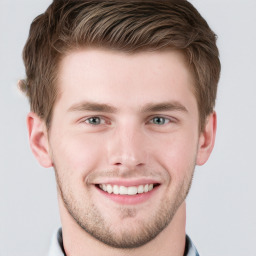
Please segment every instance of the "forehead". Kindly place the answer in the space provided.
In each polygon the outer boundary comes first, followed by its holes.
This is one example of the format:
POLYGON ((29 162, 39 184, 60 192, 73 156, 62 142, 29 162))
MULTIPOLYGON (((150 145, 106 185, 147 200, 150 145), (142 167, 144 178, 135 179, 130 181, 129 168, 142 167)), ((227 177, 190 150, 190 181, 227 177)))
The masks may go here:
POLYGON ((124 105, 129 103, 134 105, 145 104, 155 100, 167 101, 171 98, 174 100, 178 100, 182 93, 184 96, 193 94, 194 82, 193 77, 189 69, 184 55, 179 51, 169 50, 152 52, 148 51, 130 54, 122 52, 99 49, 82 49, 70 52, 61 60, 58 77, 58 83, 59 99, 56 101, 65 101, 68 105, 75 101, 83 100, 98 101, 104 103, 114 103, 124 105))

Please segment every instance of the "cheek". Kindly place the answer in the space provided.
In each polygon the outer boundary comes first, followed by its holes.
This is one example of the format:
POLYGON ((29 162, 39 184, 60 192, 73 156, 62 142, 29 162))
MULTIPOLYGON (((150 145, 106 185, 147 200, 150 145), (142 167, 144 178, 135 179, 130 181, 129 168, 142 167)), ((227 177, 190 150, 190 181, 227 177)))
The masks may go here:
POLYGON ((73 173, 74 175, 74 171, 77 174, 82 175, 93 170, 100 161, 100 157, 102 156, 102 144, 96 136, 72 135, 62 134, 64 135, 56 135, 52 141, 51 146, 54 164, 58 167, 60 173, 64 169, 73 173))
POLYGON ((197 151, 197 144, 196 140, 190 141, 192 140, 184 136, 175 136, 170 138, 163 143, 162 144, 161 150, 155 151, 155 154, 157 158, 159 163, 163 166, 165 170, 168 170, 170 176, 172 181, 176 181, 178 182, 183 180, 185 176, 190 176, 194 169, 196 159, 197 151))

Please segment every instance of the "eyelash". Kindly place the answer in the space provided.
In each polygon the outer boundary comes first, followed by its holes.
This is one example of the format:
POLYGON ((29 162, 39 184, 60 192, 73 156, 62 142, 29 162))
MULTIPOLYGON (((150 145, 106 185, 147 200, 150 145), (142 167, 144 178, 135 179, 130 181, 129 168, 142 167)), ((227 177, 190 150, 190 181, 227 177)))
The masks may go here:
POLYGON ((152 118, 151 118, 149 122, 149 123, 153 123, 154 125, 153 120, 156 119, 160 119, 164 120, 164 123, 162 124, 154 124, 157 125, 161 126, 169 123, 173 121, 169 118, 164 117, 160 116, 156 116, 152 118))
POLYGON ((104 120, 106 122, 103 124, 110 124, 110 121, 107 121, 107 119, 100 116, 92 116, 90 117, 89 117, 83 120, 83 122, 87 123, 89 125, 93 126, 97 126, 100 124, 93 124, 89 123, 89 120, 92 119, 97 119, 95 118, 99 119, 100 122, 104 120))
MULTIPOLYGON (((163 126, 170 123, 175 123, 175 119, 173 118, 161 116, 152 116, 154 117, 150 117, 150 119, 147 123, 153 124, 157 126, 163 126), (158 119, 156 118, 164 120, 164 123, 162 124, 155 124, 153 123, 154 119, 158 119)), ((83 122, 89 125, 93 126, 97 126, 103 124, 100 122, 104 121, 104 123, 103 125, 107 124, 111 124, 111 120, 110 122, 107 118, 99 116, 92 116, 82 120, 82 122, 83 122), (89 123, 90 119, 99 119, 99 122, 101 123, 95 124, 89 123)))

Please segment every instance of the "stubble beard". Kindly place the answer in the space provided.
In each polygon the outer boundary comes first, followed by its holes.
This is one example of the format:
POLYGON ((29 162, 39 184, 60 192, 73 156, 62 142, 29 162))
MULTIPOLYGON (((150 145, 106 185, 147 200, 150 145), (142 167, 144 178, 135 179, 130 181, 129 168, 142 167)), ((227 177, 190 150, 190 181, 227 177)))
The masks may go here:
MULTIPOLYGON (((116 232, 111 224, 107 223, 98 209, 93 203, 89 205, 85 206, 82 199, 80 202, 73 194, 71 189, 65 186, 58 173, 57 169, 55 168, 56 181, 57 181, 58 192, 66 208, 70 215, 80 227, 90 235, 99 241, 113 248, 130 249, 141 247, 152 240, 170 224, 175 214, 179 207, 185 199, 190 189, 192 181, 194 170, 191 173, 190 177, 186 177, 178 188, 175 194, 176 198, 170 196, 161 201, 161 205, 155 213, 150 219, 139 221, 133 230, 123 230, 116 232)), ((136 208, 124 207, 120 206, 120 219, 133 218, 136 214, 136 208)))

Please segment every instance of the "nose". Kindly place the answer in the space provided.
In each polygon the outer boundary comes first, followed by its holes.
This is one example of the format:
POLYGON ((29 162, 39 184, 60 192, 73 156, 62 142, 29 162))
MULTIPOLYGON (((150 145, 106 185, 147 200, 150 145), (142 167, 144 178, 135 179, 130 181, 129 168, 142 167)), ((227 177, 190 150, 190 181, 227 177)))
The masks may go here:
POLYGON ((111 137, 108 142, 108 158, 110 166, 116 166, 130 170, 146 164, 148 157, 146 137, 141 128, 131 125, 124 125, 121 127, 117 128, 111 137))

